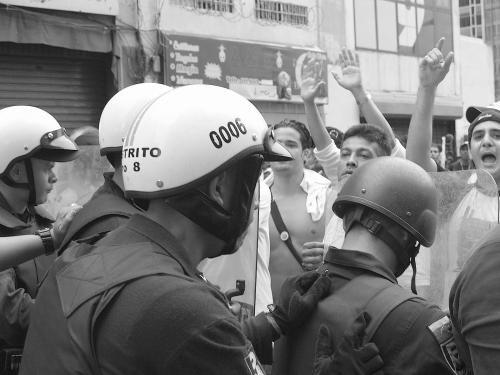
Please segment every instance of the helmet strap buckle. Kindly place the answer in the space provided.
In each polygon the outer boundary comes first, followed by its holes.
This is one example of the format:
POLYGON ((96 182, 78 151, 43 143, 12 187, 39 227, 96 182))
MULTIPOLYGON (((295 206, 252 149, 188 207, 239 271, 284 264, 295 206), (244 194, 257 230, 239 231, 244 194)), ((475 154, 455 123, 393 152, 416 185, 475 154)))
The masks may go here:
POLYGON ((380 231, 382 228, 382 226, 380 222, 375 220, 372 218, 368 218, 364 224, 364 226, 371 234, 377 236, 380 231))

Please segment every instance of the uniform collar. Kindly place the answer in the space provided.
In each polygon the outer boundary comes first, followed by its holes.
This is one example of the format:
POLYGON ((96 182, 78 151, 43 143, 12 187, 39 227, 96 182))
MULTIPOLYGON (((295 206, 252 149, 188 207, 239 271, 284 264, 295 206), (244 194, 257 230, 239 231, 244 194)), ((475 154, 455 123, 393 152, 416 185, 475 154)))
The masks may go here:
POLYGON ((357 270, 364 270, 378 275, 393 283, 397 283, 397 280, 393 272, 375 257, 373 255, 363 252, 352 250, 337 249, 331 245, 325 257, 325 268, 329 268, 327 264, 331 264, 339 266, 344 269, 353 269, 353 272, 346 271, 352 274, 353 277, 360 272, 354 272, 357 270))
POLYGON ((159 246, 169 255, 177 261, 181 266, 186 274, 193 277, 200 277, 200 272, 192 265, 187 256, 187 251, 171 233, 164 227, 152 220, 141 214, 136 214, 131 217, 125 225, 125 227, 147 238, 159 246))
POLYGON ((5 198, 1 193, 0 195, 0 226, 7 228, 11 230, 18 230, 27 228, 31 226, 29 223, 24 222, 18 218, 10 212, 10 207, 5 198))
POLYGON ((123 191, 113 179, 114 175, 114 172, 103 172, 104 182, 101 188, 106 191, 110 191, 116 195, 124 199, 125 199, 125 195, 123 191))

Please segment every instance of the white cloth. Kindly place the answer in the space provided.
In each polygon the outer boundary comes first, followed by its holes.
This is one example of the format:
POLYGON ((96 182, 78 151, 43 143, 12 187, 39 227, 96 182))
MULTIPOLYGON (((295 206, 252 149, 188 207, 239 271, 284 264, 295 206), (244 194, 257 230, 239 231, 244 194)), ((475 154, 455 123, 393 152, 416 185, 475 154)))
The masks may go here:
POLYGON ((322 217, 324 213, 327 192, 331 184, 329 179, 326 178, 314 171, 308 169, 304 169, 304 177, 300 184, 300 186, 307 195, 306 202, 306 208, 308 215, 309 213, 313 222, 319 221, 322 217))
POLYGON ((234 298, 234 300, 247 303, 255 306, 255 314, 268 310, 266 306, 273 302, 269 269, 270 250, 269 231, 269 223, 271 196, 268 186, 263 182, 262 175, 259 182, 259 210, 255 211, 254 219, 240 248, 233 254, 220 256, 216 258, 203 260, 198 267, 210 282, 220 287, 223 292, 234 288, 236 280, 244 279, 247 284, 244 296, 234 298))

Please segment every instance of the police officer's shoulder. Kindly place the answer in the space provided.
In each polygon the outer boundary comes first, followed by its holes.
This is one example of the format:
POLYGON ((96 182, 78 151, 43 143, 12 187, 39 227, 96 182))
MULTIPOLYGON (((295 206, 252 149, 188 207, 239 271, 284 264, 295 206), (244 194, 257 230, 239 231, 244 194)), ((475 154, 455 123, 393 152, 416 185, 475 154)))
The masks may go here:
POLYGON ((17 231, 28 227, 28 225, 16 217, 6 209, 0 206, 0 236, 4 236, 13 235, 17 231))
POLYGON ((227 302, 222 293, 207 284, 193 280, 183 275, 156 275, 138 280, 127 287, 127 296, 148 296, 141 301, 144 319, 157 321, 156 326, 160 325, 165 329, 176 331, 181 330, 187 333, 201 330, 204 327, 224 321, 223 325, 239 325, 228 307, 227 302))

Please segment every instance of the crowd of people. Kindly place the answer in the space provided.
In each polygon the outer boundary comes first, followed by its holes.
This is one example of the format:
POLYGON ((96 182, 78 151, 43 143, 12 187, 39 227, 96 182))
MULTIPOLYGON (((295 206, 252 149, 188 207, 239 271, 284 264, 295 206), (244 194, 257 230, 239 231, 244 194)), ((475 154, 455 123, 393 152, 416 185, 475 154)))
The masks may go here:
MULTIPOLYGON (((48 112, 27 105, 0 109, 1 146, 0 185, 0 374, 283 374, 340 375, 379 374, 493 374, 500 363, 500 294, 498 290, 500 228, 495 228, 484 239, 477 238, 449 293, 449 312, 416 295, 416 260, 421 246, 429 247, 435 242, 438 223, 438 189, 428 172, 473 169, 486 171, 500 185, 500 105, 468 108, 466 116, 470 124, 467 143, 460 146, 460 159, 444 166, 441 145, 432 143, 432 115, 436 91, 453 62, 453 53, 442 54, 443 38, 419 63, 419 86, 405 148, 364 87, 357 53, 344 49, 340 55, 341 74, 333 74, 336 82, 352 94, 366 123, 353 125, 342 131, 324 124, 314 100, 325 83, 304 76, 300 87, 307 121, 285 120, 271 126, 248 100, 225 88, 198 84, 173 89, 156 83, 137 84, 119 91, 105 106, 99 124, 99 150, 114 168, 86 204, 62 209, 55 220, 40 208, 56 182, 53 164, 77 159, 78 147, 48 112), (410 266, 413 274, 409 289, 399 286, 397 279, 410 266)), ((478 186, 473 193, 497 204, 476 208, 477 218, 498 217, 498 194, 491 198, 478 186)))

